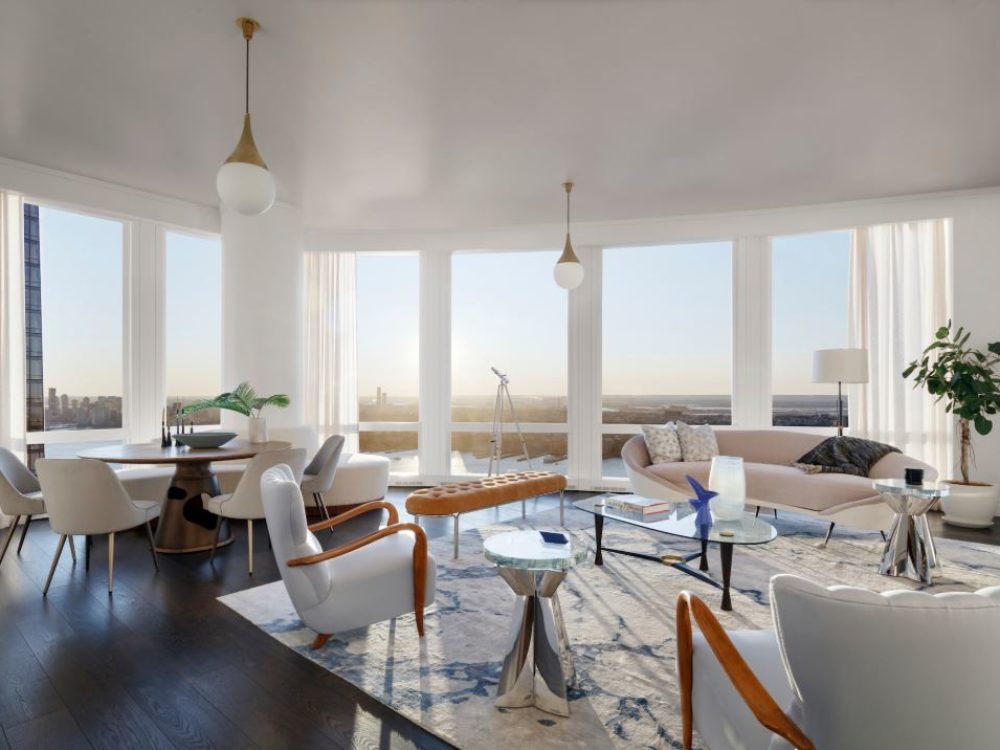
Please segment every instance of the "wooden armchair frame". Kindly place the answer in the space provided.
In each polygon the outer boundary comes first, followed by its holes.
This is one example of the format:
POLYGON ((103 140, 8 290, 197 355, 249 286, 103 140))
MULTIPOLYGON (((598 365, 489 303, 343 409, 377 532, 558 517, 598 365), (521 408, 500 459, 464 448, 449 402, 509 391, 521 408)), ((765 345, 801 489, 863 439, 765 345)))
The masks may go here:
MULTIPOLYGON (((382 538, 404 531, 412 531, 414 535, 413 560, 412 567, 414 598, 414 611, 419 638, 424 636, 424 602, 426 590, 427 553, 427 539, 424 530, 418 525, 411 523, 399 523, 397 508, 385 501, 372 501, 330 519, 309 526, 310 531, 316 532, 331 527, 372 510, 382 508, 388 511, 389 525, 354 541, 320 553, 288 560, 286 564, 290 567, 312 565, 331 560, 357 550, 382 538)), ((319 633, 314 640, 311 648, 318 649, 324 645, 331 635, 319 633)))
POLYGON ((693 679, 693 642, 692 619, 696 622, 710 648, 736 690, 759 722, 765 727, 785 739, 800 750, 815 750, 813 743, 791 719, 783 712, 740 654, 722 626, 703 600, 684 590, 678 597, 676 611, 677 651, 683 730, 683 747, 688 750, 692 747, 693 721, 692 689, 693 679))

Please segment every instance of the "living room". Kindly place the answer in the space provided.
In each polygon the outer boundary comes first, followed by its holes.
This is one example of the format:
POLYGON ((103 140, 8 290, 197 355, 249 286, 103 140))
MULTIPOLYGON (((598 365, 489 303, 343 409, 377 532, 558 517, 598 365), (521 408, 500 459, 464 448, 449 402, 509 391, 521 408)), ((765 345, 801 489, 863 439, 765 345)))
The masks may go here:
POLYGON ((993 293, 1000 279, 1000 111, 992 88, 1000 7, 984 3, 701 3, 397 0, 195 2, 0 0, 0 624, 0 747, 554 747, 995 747, 990 691, 1000 680, 987 640, 1000 622, 1000 493, 1000 336, 993 293))

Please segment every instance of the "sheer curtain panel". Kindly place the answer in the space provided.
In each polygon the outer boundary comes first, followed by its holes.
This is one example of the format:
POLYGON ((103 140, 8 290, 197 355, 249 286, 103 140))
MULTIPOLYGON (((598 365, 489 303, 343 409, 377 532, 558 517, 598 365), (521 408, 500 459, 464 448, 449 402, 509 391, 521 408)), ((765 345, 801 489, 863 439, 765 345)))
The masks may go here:
POLYGON ((342 434, 346 437, 345 451, 358 452, 358 423, 356 318, 356 255, 352 253, 308 252, 305 259, 306 289, 305 361, 305 403, 306 419, 315 429, 321 441, 333 434, 342 434))
POLYGON ((933 340, 935 330, 952 318, 952 223, 949 218, 865 227, 855 230, 852 246, 850 276, 850 346, 868 350, 870 383, 848 386, 850 434, 892 444, 904 452, 935 466, 944 478, 950 475, 954 459, 954 422, 924 389, 914 389, 912 382, 902 379, 903 369, 933 340))

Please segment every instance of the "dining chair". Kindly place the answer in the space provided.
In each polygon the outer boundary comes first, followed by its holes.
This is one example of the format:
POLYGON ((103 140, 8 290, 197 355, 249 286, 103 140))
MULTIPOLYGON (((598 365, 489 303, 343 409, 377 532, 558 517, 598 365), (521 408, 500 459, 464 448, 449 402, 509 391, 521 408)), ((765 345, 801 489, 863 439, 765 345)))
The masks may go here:
POLYGON ((418 636, 424 636, 424 608, 435 600, 436 563, 428 552, 425 532, 414 523, 399 523, 398 510, 386 500, 369 502, 326 521, 307 525, 302 494, 296 477, 288 466, 277 465, 265 471, 260 481, 267 526, 277 563, 289 597, 304 624, 317 633, 311 648, 321 648, 333 633, 343 632, 414 612, 418 636), (388 511, 388 525, 364 537, 325 552, 314 534, 375 509, 388 511))
MULTIPOLYGON (((0 562, 1 564, 11 543, 20 520, 25 519, 16 552, 20 555, 33 516, 44 514, 46 510, 38 479, 12 452, 5 448, 0 448, 0 512, 12 517, 8 532, 0 549, 0 562)), ((74 562, 76 561, 75 546, 70 538, 70 547, 74 562)))
POLYGON ((150 522, 160 515, 161 501, 154 499, 132 499, 117 475, 109 465, 99 461, 87 459, 39 459, 36 464, 40 483, 51 527, 60 537, 43 591, 43 597, 47 594, 66 540, 74 535, 108 535, 108 594, 113 594, 115 533, 141 526, 145 527, 154 565, 158 571, 158 561, 150 522))
POLYGON ((206 493, 202 494, 203 508, 217 516, 214 541, 209 557, 209 563, 213 561, 217 548, 223 519, 246 520, 248 540, 248 574, 253 576, 253 521, 265 518, 261 494, 261 476, 268 469, 279 464, 289 465, 297 481, 301 481, 305 465, 306 451, 302 447, 261 452, 252 458, 233 492, 212 497, 206 493))
POLYGON ((329 520, 329 513, 322 495, 331 489, 345 441, 344 435, 333 435, 324 442, 312 460, 305 469, 301 484, 301 489, 303 496, 311 496, 323 520, 329 520))

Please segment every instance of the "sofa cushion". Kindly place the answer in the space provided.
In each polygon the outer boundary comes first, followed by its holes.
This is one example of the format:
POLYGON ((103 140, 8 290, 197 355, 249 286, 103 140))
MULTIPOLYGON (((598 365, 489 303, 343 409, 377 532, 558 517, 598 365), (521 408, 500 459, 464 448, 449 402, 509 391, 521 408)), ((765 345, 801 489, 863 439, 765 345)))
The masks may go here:
MULTIPOLYGON (((771 504, 776 504, 822 512, 834 507, 868 499, 879 501, 872 487, 870 479, 843 474, 830 474, 808 475, 794 467, 759 463, 744 463, 748 505, 753 505, 756 498, 771 504)), ((648 467, 648 471, 676 486, 680 492, 690 493, 685 475, 689 474, 703 484, 707 484, 711 465, 709 461, 659 464, 648 467)))
POLYGON ((642 429, 644 438, 651 462, 656 463, 676 462, 682 460, 682 451, 676 428, 672 421, 664 425, 643 425, 642 429))
POLYGON ((808 473, 841 473, 867 477, 872 467, 887 454, 901 451, 890 445, 871 440, 845 436, 828 438, 802 456, 792 464, 808 473))
POLYGON ((682 455, 685 462, 710 460, 713 456, 719 456, 719 449, 713 428, 709 425, 690 425, 678 420, 676 427, 680 443, 682 455))

